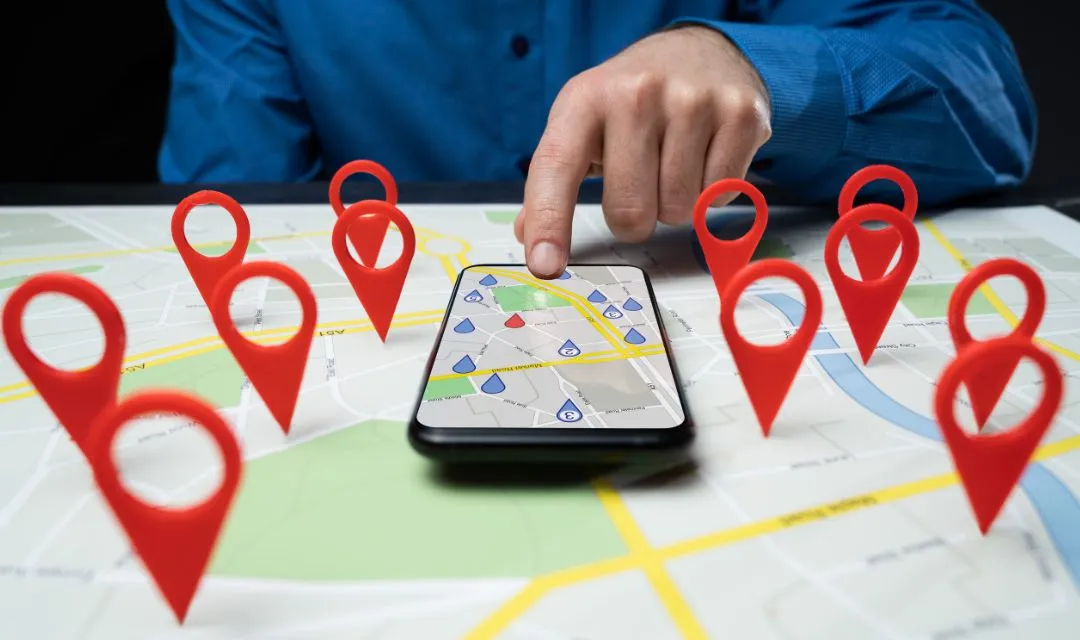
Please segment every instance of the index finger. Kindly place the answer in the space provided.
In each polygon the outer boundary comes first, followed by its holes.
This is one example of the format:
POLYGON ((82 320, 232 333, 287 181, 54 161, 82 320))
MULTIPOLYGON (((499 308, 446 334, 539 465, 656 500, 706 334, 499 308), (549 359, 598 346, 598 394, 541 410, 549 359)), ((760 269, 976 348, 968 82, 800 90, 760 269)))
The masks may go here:
POLYGON ((522 240, 525 248, 526 262, 534 276, 545 279, 555 278, 564 271, 568 259, 573 215, 581 185, 592 163, 600 160, 602 120, 598 109, 589 101, 570 93, 555 100, 547 126, 533 155, 526 182, 522 220, 522 240))

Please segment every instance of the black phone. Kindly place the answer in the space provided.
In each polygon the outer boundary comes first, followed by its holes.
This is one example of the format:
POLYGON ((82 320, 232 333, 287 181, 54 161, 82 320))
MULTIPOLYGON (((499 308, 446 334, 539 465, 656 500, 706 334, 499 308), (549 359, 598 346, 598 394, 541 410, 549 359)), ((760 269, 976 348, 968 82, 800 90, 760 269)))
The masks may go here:
POLYGON ((421 454, 442 462, 568 462, 613 463, 684 456, 695 434, 649 276, 637 265, 571 264, 556 280, 537 279, 521 264, 477 264, 461 270, 425 371, 408 432, 411 445, 421 454))

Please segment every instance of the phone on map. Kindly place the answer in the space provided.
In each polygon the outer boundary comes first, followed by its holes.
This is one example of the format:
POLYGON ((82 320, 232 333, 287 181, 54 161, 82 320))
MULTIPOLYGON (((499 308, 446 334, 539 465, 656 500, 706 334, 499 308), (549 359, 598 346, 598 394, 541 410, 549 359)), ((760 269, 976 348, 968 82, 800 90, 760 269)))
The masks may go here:
POLYGON ((524 264, 480 264, 466 267, 459 275, 423 377, 409 432, 410 445, 423 455, 444 462, 616 462, 683 455, 694 434, 667 337, 648 276, 642 269, 631 265, 570 265, 556 280, 535 279, 524 264))

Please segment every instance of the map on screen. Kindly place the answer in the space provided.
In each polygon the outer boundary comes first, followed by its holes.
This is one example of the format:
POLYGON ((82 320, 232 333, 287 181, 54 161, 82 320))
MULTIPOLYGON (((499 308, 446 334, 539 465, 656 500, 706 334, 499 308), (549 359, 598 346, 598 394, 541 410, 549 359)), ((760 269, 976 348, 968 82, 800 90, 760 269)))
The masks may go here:
POLYGON ((462 272, 417 414, 417 420, 428 427, 565 428, 672 428, 683 424, 685 417, 645 275, 639 267, 627 265, 573 265, 554 281, 534 278, 524 265, 473 265, 462 272))

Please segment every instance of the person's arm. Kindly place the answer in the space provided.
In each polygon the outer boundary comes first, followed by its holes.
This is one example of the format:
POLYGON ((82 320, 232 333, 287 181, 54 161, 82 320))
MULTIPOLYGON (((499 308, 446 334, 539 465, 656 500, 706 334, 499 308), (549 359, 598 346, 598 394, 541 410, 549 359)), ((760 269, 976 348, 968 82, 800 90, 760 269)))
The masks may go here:
MULTIPOLYGON (((835 201, 845 179, 869 163, 893 164, 910 174, 918 187, 921 205, 937 206, 957 198, 1021 183, 1030 171, 1034 151, 1036 111, 1010 41, 997 24, 970 0, 777 0, 762 18, 762 24, 729 23, 695 19, 677 21, 710 26, 729 37, 757 70, 770 95, 772 136, 756 155, 755 172, 813 201, 835 201)), ((860 195, 891 199, 900 191, 887 182, 870 183, 860 195)))
POLYGON ((320 170, 315 141, 302 94, 296 83, 287 53, 271 8, 262 0, 168 0, 167 5, 175 28, 176 50, 166 126, 158 161, 159 176, 163 182, 273 182, 306 180, 320 170))

